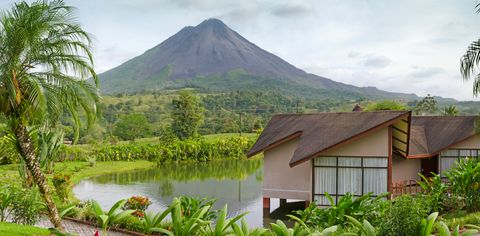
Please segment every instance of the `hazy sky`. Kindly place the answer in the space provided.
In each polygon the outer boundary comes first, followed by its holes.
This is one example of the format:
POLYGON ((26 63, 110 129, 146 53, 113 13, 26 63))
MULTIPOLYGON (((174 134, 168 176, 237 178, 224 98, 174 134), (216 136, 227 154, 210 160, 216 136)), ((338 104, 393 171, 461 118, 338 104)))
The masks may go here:
MULTIPOLYGON (((279 56, 294 65, 306 71, 338 81, 359 86, 373 86, 389 91, 413 93, 424 97, 427 93, 464 100, 472 100, 472 84, 461 80, 459 70, 459 60, 470 42, 480 37, 480 15, 475 13, 474 7, 477 1, 473 0, 413 0, 409 1, 371 0, 305 0, 299 1, 263 0, 118 0, 65 0, 78 8, 78 18, 86 30, 95 36, 95 55, 97 71, 102 72, 116 66, 158 44, 187 25, 196 25, 208 18, 218 18, 249 40, 262 48, 279 56)), ((4 9, 10 7, 13 1, 0 0, 0 7, 4 9)))

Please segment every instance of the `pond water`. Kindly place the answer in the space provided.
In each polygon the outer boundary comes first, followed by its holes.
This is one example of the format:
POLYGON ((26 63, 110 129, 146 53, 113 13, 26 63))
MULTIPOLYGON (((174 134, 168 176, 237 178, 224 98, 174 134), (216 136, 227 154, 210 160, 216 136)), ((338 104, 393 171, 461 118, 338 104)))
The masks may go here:
MULTIPOLYGON (((110 208, 116 201, 138 195, 148 196, 152 202, 148 209, 155 212, 165 209, 174 197, 185 195, 187 196, 206 197, 218 199, 215 206, 218 210, 228 203, 228 211, 230 216, 245 212, 251 212, 245 217, 250 226, 263 226, 262 193, 261 189, 263 176, 263 160, 229 160, 227 161, 214 161, 206 163, 166 164, 156 168, 139 170, 103 175, 84 180, 75 186, 73 190, 76 197, 81 200, 95 199, 104 208, 110 208)), ((277 203, 272 203, 273 210, 277 203)))

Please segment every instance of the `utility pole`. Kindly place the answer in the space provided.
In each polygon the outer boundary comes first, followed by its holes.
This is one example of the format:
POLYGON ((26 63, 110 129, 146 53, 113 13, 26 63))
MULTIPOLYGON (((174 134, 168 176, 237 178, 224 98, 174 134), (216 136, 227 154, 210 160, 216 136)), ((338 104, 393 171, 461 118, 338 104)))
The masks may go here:
POLYGON ((242 136, 242 127, 243 129, 242 120, 242 112, 239 113, 240 117, 240 136, 242 136))

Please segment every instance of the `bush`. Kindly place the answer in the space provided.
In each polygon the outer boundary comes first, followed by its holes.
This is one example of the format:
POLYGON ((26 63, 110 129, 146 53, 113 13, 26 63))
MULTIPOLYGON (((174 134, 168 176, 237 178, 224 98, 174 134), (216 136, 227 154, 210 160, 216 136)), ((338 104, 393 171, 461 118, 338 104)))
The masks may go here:
POLYGON ((143 217, 148 206, 151 205, 151 202, 148 197, 140 196, 133 196, 129 198, 123 208, 125 210, 135 210, 135 212, 131 214, 138 217, 143 217))
POLYGON ((19 224, 28 224, 32 225, 36 223, 40 216, 40 214, 44 207, 37 189, 21 189, 13 187, 9 190, 14 194, 14 198, 11 204, 12 211, 11 212, 12 222, 19 224))
POLYGON ((163 163, 185 161, 208 161, 216 159, 243 159, 248 150, 253 144, 253 140, 245 137, 236 137, 212 142, 208 142, 204 140, 195 140, 175 141, 159 144, 140 144, 136 143, 117 145, 104 145, 95 147, 90 150, 86 150, 75 147, 66 147, 63 151, 62 155, 64 159, 82 161, 86 161, 90 158, 96 157, 96 161, 129 161, 142 160, 155 161, 160 164, 163 163))
POLYGON ((70 175, 60 173, 54 175, 52 181, 55 188, 58 196, 61 201, 63 202, 67 202, 69 197, 69 194, 71 190, 71 184, 70 175))
POLYGON ((315 228, 327 228, 335 225, 346 226, 349 222, 345 216, 348 215, 354 217, 360 221, 367 220, 373 223, 381 221, 384 213, 388 206, 389 202, 385 200, 383 195, 375 198, 371 198, 371 193, 365 195, 361 197, 356 198, 350 193, 348 193, 339 199, 337 204, 335 204, 332 198, 327 194, 331 204, 331 207, 323 208, 318 208, 315 203, 310 204, 310 206, 304 210, 300 210, 295 212, 303 222, 304 222, 309 226, 315 228))
POLYGON ((391 206, 386 210, 385 215, 382 220, 380 226, 381 235, 388 235, 403 236, 416 235, 419 230, 421 226, 421 221, 427 216, 428 212, 428 207, 426 203, 420 198, 416 198, 409 195, 403 195, 396 198, 393 202, 391 206))
POLYGON ((480 162, 475 159, 468 158, 457 161, 457 165, 452 169, 446 173, 450 187, 452 196, 454 196, 454 202, 462 202, 466 210, 470 212, 475 212, 480 210, 480 162))

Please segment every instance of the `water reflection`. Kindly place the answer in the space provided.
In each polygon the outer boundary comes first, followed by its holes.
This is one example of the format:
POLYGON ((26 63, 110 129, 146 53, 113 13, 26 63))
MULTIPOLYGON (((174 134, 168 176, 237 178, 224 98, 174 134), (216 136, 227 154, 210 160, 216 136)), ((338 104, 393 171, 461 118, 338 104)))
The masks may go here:
POLYGON ((74 189, 75 196, 81 200, 96 199, 104 208, 109 208, 118 200, 127 198, 133 195, 144 195, 149 197, 153 203, 148 210, 158 211, 165 208, 174 197, 182 195, 217 198, 216 208, 221 208, 224 204, 228 204, 229 214, 232 215, 247 211, 251 213, 246 216, 247 222, 252 226, 262 226, 262 193, 261 188, 263 175, 262 160, 231 160, 229 161, 217 161, 205 163, 171 164, 166 164, 157 168, 104 175, 81 181, 74 189))

